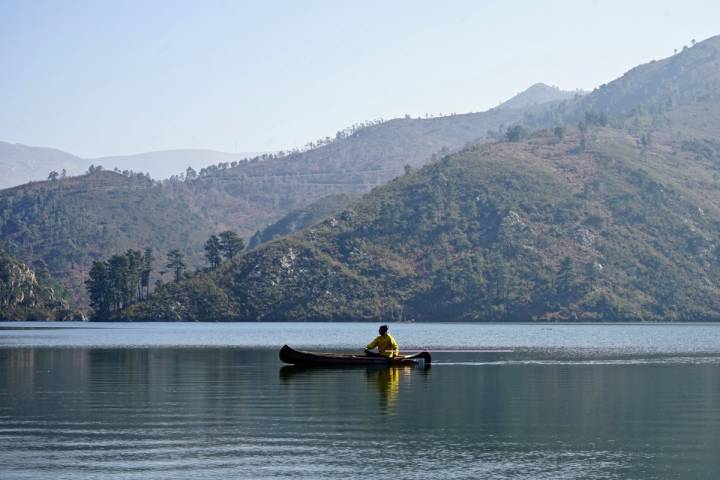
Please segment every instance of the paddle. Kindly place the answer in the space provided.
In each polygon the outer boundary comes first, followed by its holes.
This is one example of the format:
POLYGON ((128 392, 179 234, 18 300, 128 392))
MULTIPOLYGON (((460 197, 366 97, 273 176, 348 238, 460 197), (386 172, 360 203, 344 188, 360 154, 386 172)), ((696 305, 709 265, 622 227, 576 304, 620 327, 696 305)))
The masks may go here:
POLYGON ((432 359, 430 353, 426 351, 424 351, 413 355, 405 356, 402 358, 406 360, 411 359, 409 360, 418 359, 423 359, 426 364, 431 364, 432 359))

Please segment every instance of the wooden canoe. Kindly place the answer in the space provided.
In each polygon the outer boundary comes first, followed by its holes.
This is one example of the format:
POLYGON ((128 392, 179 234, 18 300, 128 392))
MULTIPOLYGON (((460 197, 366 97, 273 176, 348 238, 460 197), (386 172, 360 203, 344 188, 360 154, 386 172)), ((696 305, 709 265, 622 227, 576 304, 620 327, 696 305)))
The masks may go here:
POLYGON ((310 365, 314 366, 329 365, 388 365, 392 366, 413 365, 417 365, 424 362, 425 366, 431 364, 431 355, 427 352, 422 352, 408 356, 402 356, 391 359, 373 356, 347 354, 333 353, 323 353, 307 352, 295 350, 285 344, 281 349, 279 353, 280 360, 285 363, 295 365, 310 365))

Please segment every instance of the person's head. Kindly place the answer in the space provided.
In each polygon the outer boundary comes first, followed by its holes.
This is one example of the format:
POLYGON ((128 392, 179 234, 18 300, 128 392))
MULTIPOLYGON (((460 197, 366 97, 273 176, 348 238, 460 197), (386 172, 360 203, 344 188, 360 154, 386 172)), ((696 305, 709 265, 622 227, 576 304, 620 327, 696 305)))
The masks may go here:
POLYGON ((386 325, 381 325, 379 328, 379 333, 380 335, 384 335, 386 334, 388 330, 388 326, 386 325))

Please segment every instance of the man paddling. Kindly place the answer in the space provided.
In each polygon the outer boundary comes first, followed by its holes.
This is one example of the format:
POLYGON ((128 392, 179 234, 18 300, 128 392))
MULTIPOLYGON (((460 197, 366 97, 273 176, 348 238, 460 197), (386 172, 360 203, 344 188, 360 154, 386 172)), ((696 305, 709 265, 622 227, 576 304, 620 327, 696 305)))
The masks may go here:
POLYGON ((364 353, 369 356, 383 356, 389 358, 393 358, 399 355, 399 346, 393 336, 388 333, 388 325, 383 325, 379 327, 379 335, 372 340, 367 346, 364 353), (377 347, 378 353, 371 352, 370 350, 377 347))

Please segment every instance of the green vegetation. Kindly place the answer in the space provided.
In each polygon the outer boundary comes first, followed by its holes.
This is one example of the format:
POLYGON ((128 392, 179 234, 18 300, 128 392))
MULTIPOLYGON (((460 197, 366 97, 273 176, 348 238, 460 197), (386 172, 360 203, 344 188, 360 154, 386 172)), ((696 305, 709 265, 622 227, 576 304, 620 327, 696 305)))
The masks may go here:
POLYGON ((109 254, 148 246, 157 251, 177 251, 169 265, 176 281, 160 288, 146 301, 124 306, 116 315, 129 319, 250 320, 366 319, 463 320, 577 319, 582 320, 680 320, 717 318, 716 276, 720 176, 717 144, 720 128, 720 36, 699 43, 668 59, 643 65, 587 95, 526 108, 499 108, 483 113, 421 119, 407 118, 368 124, 309 145, 307 150, 267 155, 248 161, 221 164, 159 183, 131 172, 121 175, 92 167, 88 175, 72 178, 59 177, 0 192, 0 234, 10 254, 30 264, 45 262, 50 272, 70 288, 80 305, 84 300, 82 286, 93 263, 109 254), (316 216, 292 216, 328 195, 364 193, 375 187, 367 197, 341 212, 330 208, 316 216), (245 244, 237 240, 277 221, 269 230, 258 233, 254 251, 239 255, 245 244), (209 234, 229 229, 237 234, 208 242, 209 234), (187 275, 205 261, 213 268, 187 275), (490 138, 510 141, 481 145, 490 138))
POLYGON ((231 229, 246 239, 291 212, 329 195, 359 195, 403 173, 406 164, 419 165, 429 162, 435 152, 457 150, 468 142, 485 139, 487 131, 522 119, 523 109, 421 119, 399 119, 386 122, 372 122, 339 132, 335 138, 314 142, 307 149, 261 156, 248 161, 225 162, 196 172, 190 168, 183 176, 157 183, 141 173, 104 171, 100 166, 90 166, 86 175, 65 178, 52 174, 49 181, 32 183, 0 191, 0 235, 9 253, 30 264, 43 261, 51 273, 69 292, 74 306, 85 307, 89 301, 83 286, 93 262, 113 253, 149 246, 156 251, 180 250, 191 269, 204 264, 204 243, 212 232, 231 229))
POLYGON ((507 131, 505 135, 506 140, 510 142, 517 142, 522 140, 528 137, 529 133, 523 126, 519 125, 511 126, 507 131))
POLYGON ((46 270, 42 270, 36 273, 31 268, 8 255, 0 246, 0 321, 15 320, 70 320, 82 318, 80 314, 69 310, 62 291, 49 276, 46 270))
POLYGON ((110 253, 149 247, 156 251, 167 251, 177 247, 188 259, 191 266, 199 266, 202 260, 202 243, 215 227, 192 197, 180 188, 163 186, 142 175, 124 175, 92 167, 93 172, 83 176, 35 183, 0 191, 0 234, 8 253, 31 265, 43 265, 69 292, 75 306, 83 306, 89 299, 85 294, 84 283, 94 261, 102 259, 110 253))
POLYGON ((185 270, 187 269, 187 265, 185 262, 184 256, 178 249, 174 249, 168 253, 167 258, 167 262, 166 267, 170 269, 173 273, 174 279, 175 282, 179 282, 183 279, 185 270))
POLYGON ((276 222, 269 226, 255 233, 249 242, 249 248, 254 248, 273 239, 288 235, 321 221, 327 218, 340 213, 360 197, 356 195, 340 194, 326 196, 319 199, 302 208, 294 210, 284 216, 276 222))
POLYGON ((226 259, 232 262, 236 256, 240 254, 245 249, 245 242, 237 233, 227 230, 229 231, 224 231, 219 234, 219 244, 220 250, 226 259))
POLYGON ((556 320, 595 321, 720 320, 720 276, 716 240, 720 235, 720 187, 714 182, 700 183, 693 178, 710 178, 720 167, 706 158, 705 149, 662 130, 654 130, 652 144, 642 145, 641 134, 628 133, 635 121, 628 119, 624 128, 609 128, 590 121, 583 132, 566 126, 561 140, 555 132, 538 133, 524 141, 473 146, 380 187, 344 212, 299 233, 269 243, 216 270, 197 274, 180 284, 161 288, 149 301, 124 313, 129 320, 170 320, 181 310, 193 320, 307 321, 311 320, 514 321, 556 320), (219 300, 211 313, 195 303, 201 291, 219 300), (577 151, 584 137, 586 149, 577 151))
MULTIPOLYGON (((123 317, 125 311, 146 300, 150 293, 149 285, 155 259, 151 248, 146 248, 144 252, 130 249, 123 254, 116 254, 103 261, 94 261, 85 284, 93 312, 92 319, 101 321, 114 320, 123 317)), ((244 249, 244 240, 232 231, 225 231, 217 235, 211 235, 205 245, 206 257, 210 263, 211 270, 222 265, 223 255, 230 263, 244 249)), ((182 292, 176 286, 189 277, 184 255, 176 248, 167 253, 165 266, 172 274, 174 283, 167 285, 163 291, 182 292)), ((213 308, 205 304, 213 298, 212 289, 207 290, 207 286, 190 282, 203 292, 187 298, 200 304, 201 311, 218 313, 218 307, 213 308)), ((156 283, 157 288, 163 286, 160 278, 156 283)), ((207 270, 195 272, 198 276, 207 270)))
POLYGON ((105 319, 137 302, 142 301, 149 293, 149 280, 154 260, 152 249, 146 249, 144 253, 138 250, 128 250, 124 255, 114 255, 106 261, 97 261, 93 262, 86 285, 95 317, 101 319, 105 319))
POLYGON ((211 268, 217 268, 220 264, 222 259, 221 254, 221 244, 219 239, 216 235, 212 235, 205 244, 205 255, 208 262, 211 268))

